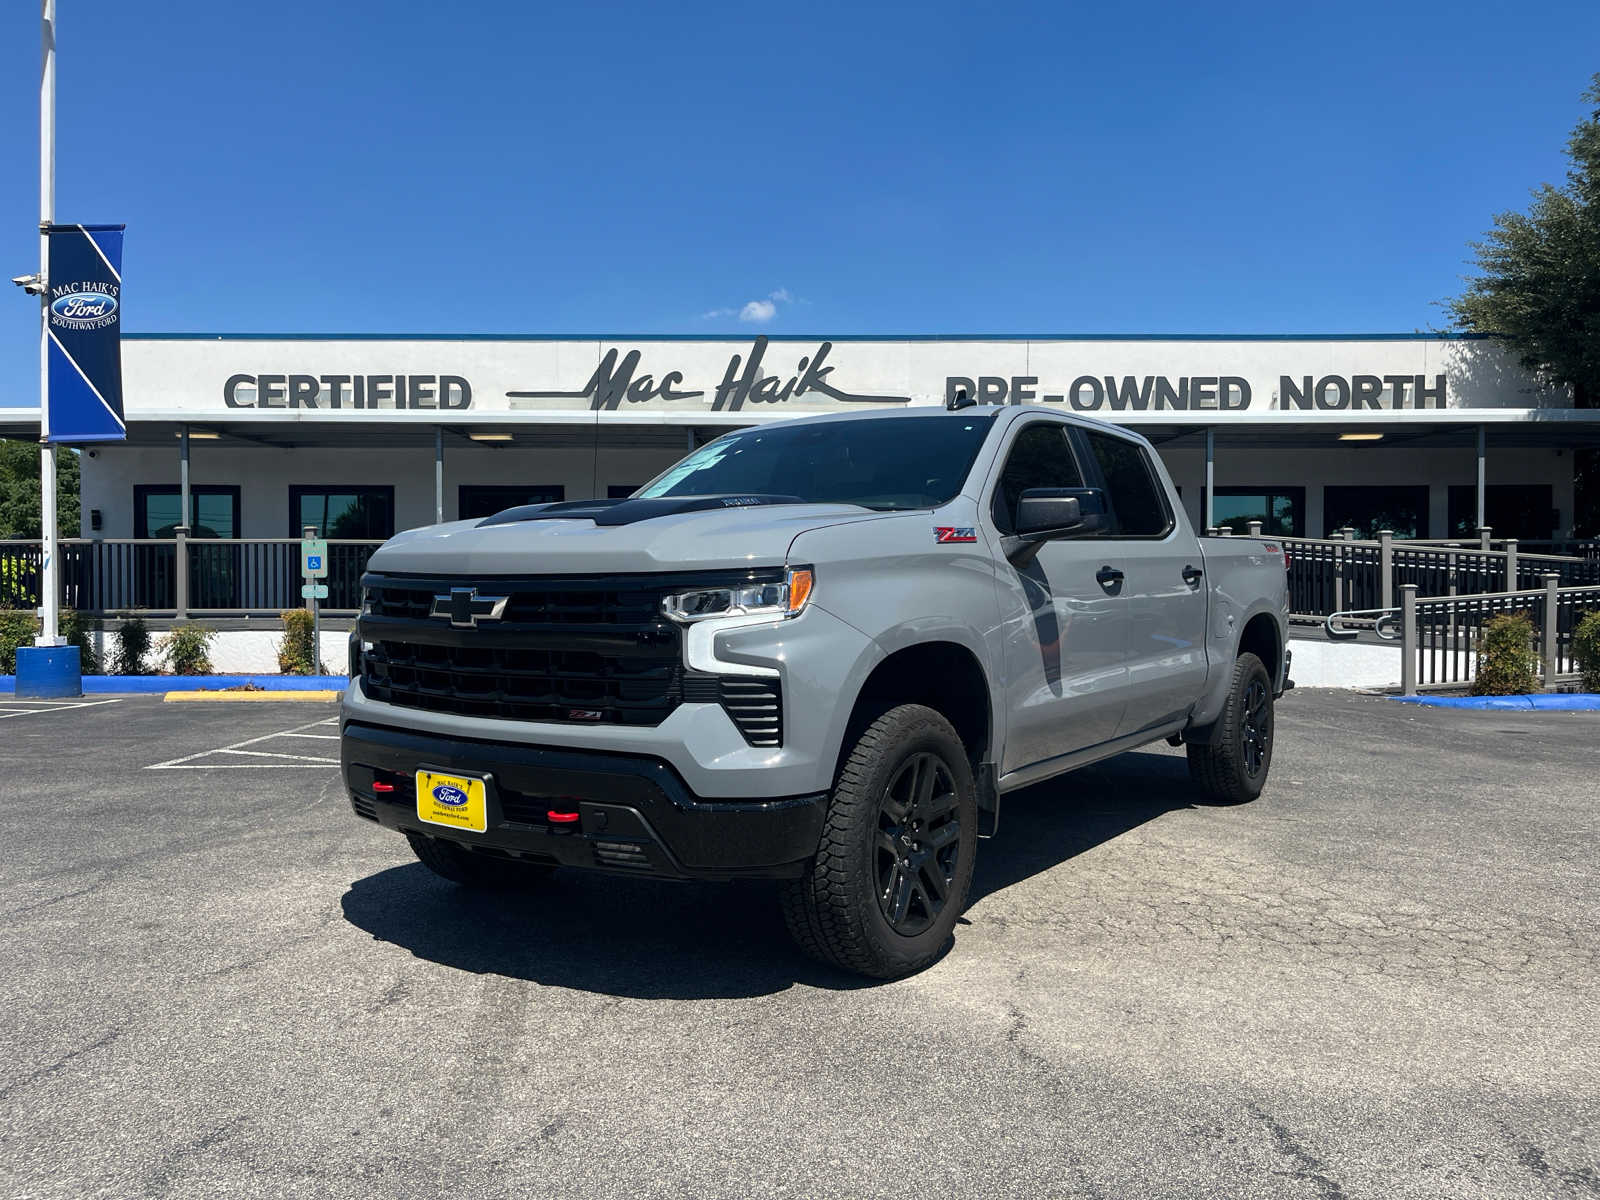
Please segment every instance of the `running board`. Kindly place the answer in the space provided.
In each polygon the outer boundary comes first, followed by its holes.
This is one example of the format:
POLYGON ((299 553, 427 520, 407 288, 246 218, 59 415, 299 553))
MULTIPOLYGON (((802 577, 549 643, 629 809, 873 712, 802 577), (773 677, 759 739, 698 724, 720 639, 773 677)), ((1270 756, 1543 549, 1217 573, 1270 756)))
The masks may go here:
POLYGON ((1040 761, 1007 773, 998 779, 998 793, 1002 794, 1043 781, 1072 770, 1163 739, 1184 729, 1187 722, 1186 718, 1137 731, 1131 734, 1063 755, 1040 761))

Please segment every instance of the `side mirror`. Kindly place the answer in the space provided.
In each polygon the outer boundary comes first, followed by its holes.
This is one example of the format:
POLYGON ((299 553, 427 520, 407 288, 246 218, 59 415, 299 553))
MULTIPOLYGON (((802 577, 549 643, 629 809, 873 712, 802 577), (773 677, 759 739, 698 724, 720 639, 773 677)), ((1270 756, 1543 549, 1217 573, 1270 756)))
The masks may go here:
POLYGON ((1105 526, 1106 505, 1103 490, 1090 488, 1041 489, 1024 490, 1018 504, 1017 536, 1032 540, 1082 536, 1101 531, 1105 526))
POLYGON ((1025 489, 1019 500, 1014 546, 1007 556, 1014 565, 1025 566, 1035 558, 1044 541, 1087 536, 1105 530, 1107 508, 1103 490, 1093 488, 1025 489))

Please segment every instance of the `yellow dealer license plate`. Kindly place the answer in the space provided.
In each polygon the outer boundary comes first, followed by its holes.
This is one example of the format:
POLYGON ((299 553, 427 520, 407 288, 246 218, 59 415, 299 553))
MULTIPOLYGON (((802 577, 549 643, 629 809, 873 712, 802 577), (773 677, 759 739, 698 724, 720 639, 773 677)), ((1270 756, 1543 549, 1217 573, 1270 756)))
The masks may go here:
POLYGON ((485 832, 487 824, 486 783, 483 778, 456 775, 420 770, 416 774, 417 816, 424 822, 477 832, 485 832))

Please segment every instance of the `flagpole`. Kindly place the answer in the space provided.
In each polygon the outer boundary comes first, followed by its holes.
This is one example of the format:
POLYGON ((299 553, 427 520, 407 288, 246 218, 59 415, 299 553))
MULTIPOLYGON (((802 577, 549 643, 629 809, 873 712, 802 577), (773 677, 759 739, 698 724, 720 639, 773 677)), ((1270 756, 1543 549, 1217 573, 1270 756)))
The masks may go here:
POLYGON ((59 632, 59 559, 58 555, 56 459, 53 445, 49 444, 48 344, 49 340, 49 241, 46 230, 54 219, 55 143, 56 0, 42 0, 42 36, 43 44, 40 95, 40 236, 41 324, 40 349, 41 525, 42 548, 41 617, 42 631, 35 644, 44 648, 63 645, 59 632))

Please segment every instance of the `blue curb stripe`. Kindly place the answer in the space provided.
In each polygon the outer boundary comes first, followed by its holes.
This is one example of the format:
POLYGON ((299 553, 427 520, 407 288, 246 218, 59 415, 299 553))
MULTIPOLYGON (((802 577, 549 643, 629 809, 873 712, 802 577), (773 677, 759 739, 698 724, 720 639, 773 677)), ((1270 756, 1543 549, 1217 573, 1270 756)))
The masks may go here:
POLYGON ((1432 707, 1487 710, 1600 711, 1600 694, 1565 694, 1547 693, 1529 695, 1466 697, 1420 696, 1395 696, 1389 698, 1402 702, 1432 707))
MULTIPOLYGON (((188 691, 240 687, 249 684, 271 691, 310 690, 343 690, 350 684, 347 676, 223 675, 193 676, 124 676, 86 675, 82 677, 83 694, 164 693, 170 691, 188 691)), ((0 693, 15 694, 15 675, 0 675, 0 693)))

